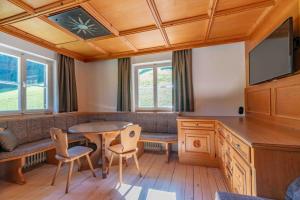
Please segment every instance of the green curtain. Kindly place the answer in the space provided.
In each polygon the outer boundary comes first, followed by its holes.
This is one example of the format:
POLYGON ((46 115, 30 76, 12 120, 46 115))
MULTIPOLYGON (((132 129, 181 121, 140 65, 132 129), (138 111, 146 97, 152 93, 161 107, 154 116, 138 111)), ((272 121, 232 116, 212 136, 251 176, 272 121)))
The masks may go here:
POLYGON ((194 110, 194 97, 193 93, 192 64, 192 51, 193 50, 190 49, 186 50, 174 51, 172 54, 173 77, 173 110, 176 112, 193 112, 194 110))
POLYGON ((58 75, 58 82, 59 104, 59 112, 69 112, 76 111, 78 110, 77 93, 76 83, 75 72, 75 64, 74 59, 60 54, 58 56, 58 71, 57 69, 58 75))
POLYGON ((121 58, 119 59, 118 60, 118 84, 117 111, 123 111, 130 112, 131 110, 131 59, 129 58, 121 58))

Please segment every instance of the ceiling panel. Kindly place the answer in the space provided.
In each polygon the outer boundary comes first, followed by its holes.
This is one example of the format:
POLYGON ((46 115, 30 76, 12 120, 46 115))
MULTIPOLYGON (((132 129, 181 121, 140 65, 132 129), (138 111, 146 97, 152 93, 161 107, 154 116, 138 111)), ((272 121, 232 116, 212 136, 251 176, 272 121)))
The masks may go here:
POLYGON ((253 10, 241 13, 223 16, 221 17, 216 17, 212 26, 210 37, 210 39, 215 38, 233 36, 247 36, 248 30, 249 32, 251 28, 255 23, 264 10, 265 9, 257 9, 253 10))
POLYGON ((116 29, 120 31, 141 27, 155 24, 153 17, 146 1, 147 0, 92 0, 91 2, 94 8, 112 24, 116 29))
POLYGON ((22 0, 29 5, 34 8, 38 8, 52 3, 57 2, 60 0, 22 0))
POLYGON ((19 22, 12 24, 15 27, 23 31, 48 41, 52 43, 57 44, 64 43, 77 40, 73 37, 56 28, 52 26, 40 19, 36 18, 31 18, 33 19, 30 19, 19 22))
POLYGON ((96 45, 108 52, 113 53, 117 53, 127 51, 131 51, 132 49, 128 47, 125 43, 126 42, 123 42, 121 38, 117 37, 116 38, 112 38, 100 40, 93 42, 96 45))
POLYGON ((162 46, 164 45, 164 41, 161 34, 159 30, 152 30, 154 31, 150 31, 139 33, 134 34, 126 36, 128 39, 136 48, 141 49, 149 48, 153 47, 162 46))
POLYGON ((59 47, 64 48, 69 50, 80 54, 86 56, 95 56, 101 54, 92 47, 86 43, 81 41, 76 41, 78 42, 73 42, 65 44, 59 45, 59 47))
POLYGON ((233 8, 246 5, 253 3, 255 3, 264 1, 266 0, 219 0, 218 3, 217 7, 217 11, 233 8))
POLYGON ((155 0, 157 8, 163 22, 190 17, 198 15, 207 14, 210 0, 155 0))
POLYGON ((15 15, 25 12, 24 10, 18 7, 6 0, 0 0, 0 19, 2 19, 15 15))
POLYGON ((205 37, 205 33, 208 21, 209 20, 203 20, 201 21, 193 22, 191 23, 174 26, 166 28, 166 31, 168 36, 171 43, 172 44, 187 42, 203 40, 205 37))

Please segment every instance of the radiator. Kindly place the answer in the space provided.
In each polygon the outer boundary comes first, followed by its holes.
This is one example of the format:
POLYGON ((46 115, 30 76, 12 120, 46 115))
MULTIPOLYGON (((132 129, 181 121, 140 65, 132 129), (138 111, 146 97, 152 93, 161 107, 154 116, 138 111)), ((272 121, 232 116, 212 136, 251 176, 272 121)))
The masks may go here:
POLYGON ((144 149, 150 151, 157 151, 155 152, 163 151, 164 149, 162 144, 158 143, 156 143, 144 142, 144 149))
POLYGON ((34 166, 45 162, 47 158, 46 152, 43 152, 39 153, 32 155, 28 157, 26 157, 25 166, 24 164, 24 169, 28 169, 34 167, 34 166))

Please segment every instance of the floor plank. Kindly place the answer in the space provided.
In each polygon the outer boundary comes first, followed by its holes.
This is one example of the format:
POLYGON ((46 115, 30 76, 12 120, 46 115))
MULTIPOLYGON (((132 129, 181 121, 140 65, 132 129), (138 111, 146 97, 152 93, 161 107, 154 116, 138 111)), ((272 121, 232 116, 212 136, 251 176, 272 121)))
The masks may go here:
POLYGON ((18 185, 0 181, 0 199, 19 200, 23 199, 40 200, 78 200, 127 199, 133 200, 137 199, 142 200, 156 200, 160 199, 169 200, 179 200, 183 199, 190 200, 213 200, 216 191, 227 191, 225 181, 219 169, 215 168, 210 168, 199 166, 186 165, 179 163, 177 157, 172 157, 169 163, 165 163, 164 155, 145 153, 139 160, 140 166, 142 173, 142 177, 139 176, 135 165, 132 159, 129 160, 128 166, 123 168, 123 184, 119 186, 118 179, 118 166, 113 166, 111 169, 107 179, 102 179, 100 170, 96 169, 97 178, 92 177, 90 171, 77 172, 77 168, 74 169, 73 176, 71 182, 69 194, 64 194, 68 165, 63 166, 61 171, 57 178, 55 186, 51 186, 50 183, 55 170, 56 166, 52 165, 44 165, 25 174, 27 178, 27 184, 23 185, 18 185))

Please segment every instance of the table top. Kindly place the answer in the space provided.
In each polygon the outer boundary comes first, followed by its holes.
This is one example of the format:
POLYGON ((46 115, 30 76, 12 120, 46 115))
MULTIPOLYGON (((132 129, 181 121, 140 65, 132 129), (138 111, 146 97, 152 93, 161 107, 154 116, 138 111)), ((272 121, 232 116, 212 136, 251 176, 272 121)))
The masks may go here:
POLYGON ((116 131, 125 129, 128 126, 133 124, 131 122, 119 121, 97 121, 95 122, 84 123, 78 124, 73 126, 68 129, 68 132, 72 134, 73 133, 102 133, 116 131))

